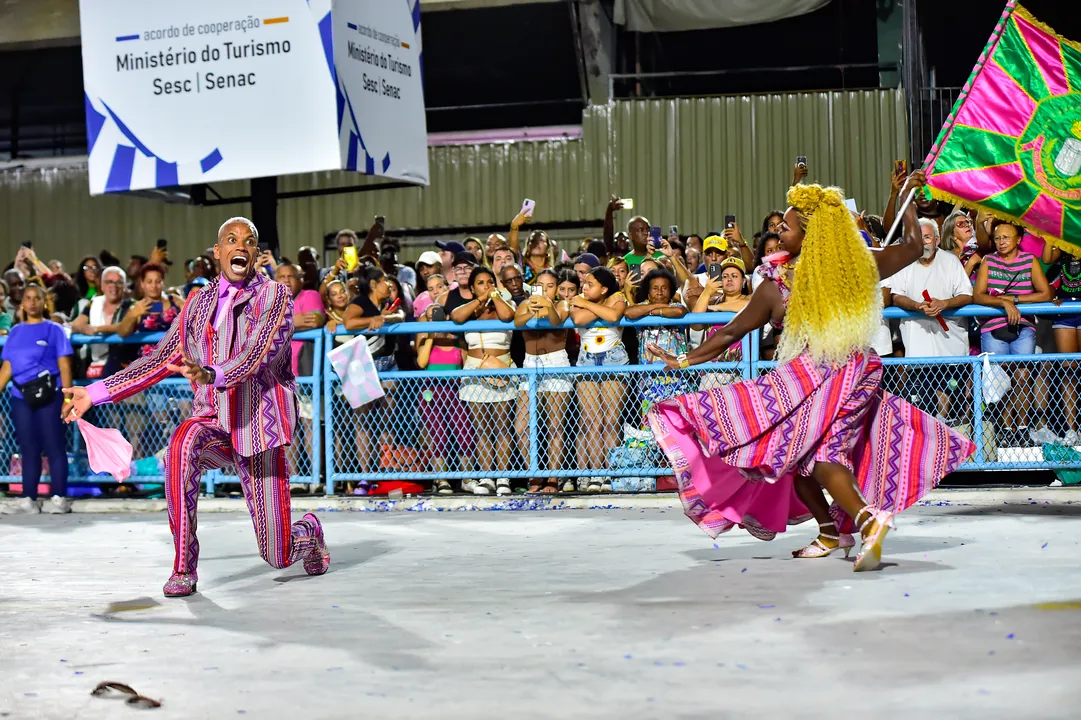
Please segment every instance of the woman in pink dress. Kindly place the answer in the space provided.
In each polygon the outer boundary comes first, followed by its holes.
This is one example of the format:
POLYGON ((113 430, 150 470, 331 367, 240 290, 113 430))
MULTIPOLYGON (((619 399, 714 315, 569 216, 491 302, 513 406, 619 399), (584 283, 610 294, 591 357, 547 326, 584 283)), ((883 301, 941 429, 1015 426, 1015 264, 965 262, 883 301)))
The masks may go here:
MULTIPOLYGON (((686 514, 713 537, 738 525, 767 541, 790 525, 815 517, 821 530, 813 544, 794 554, 798 557, 823 557, 854 544, 850 534, 858 527, 863 541, 853 569, 871 570, 880 564, 882 543, 896 514, 917 501, 976 450, 969 440, 897 397, 881 390, 882 362, 870 345, 881 320, 880 278, 889 277, 921 256, 922 244, 914 205, 905 212, 903 241, 879 252, 867 249, 838 189, 800 184, 790 189, 780 240, 789 260, 771 268, 770 282, 762 282, 743 311, 696 350, 678 357, 651 347, 673 369, 710 361, 747 334, 769 323, 784 330, 777 348, 778 367, 764 376, 667 400, 652 407, 649 417, 654 434, 672 464, 686 514), (832 508, 827 505, 820 489, 825 487, 835 502, 832 508)), ((922 184, 922 174, 909 179, 913 187, 922 184)))

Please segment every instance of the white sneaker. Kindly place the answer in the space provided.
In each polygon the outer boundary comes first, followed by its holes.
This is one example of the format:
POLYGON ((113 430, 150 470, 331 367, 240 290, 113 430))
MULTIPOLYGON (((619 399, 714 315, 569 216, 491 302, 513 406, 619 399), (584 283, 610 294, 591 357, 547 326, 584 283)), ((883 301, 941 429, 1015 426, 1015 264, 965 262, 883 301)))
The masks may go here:
POLYGON ((485 478, 475 481, 473 492, 476 495, 489 495, 495 492, 495 483, 493 479, 489 478, 485 478))
POLYGON ((586 493, 601 493, 603 486, 603 478, 599 477, 592 477, 587 479, 587 483, 585 489, 586 493))
POLYGON ((461 486, 463 493, 475 493, 476 483, 475 479, 467 479, 462 481, 461 486))
POLYGON ((50 500, 42 503, 41 511, 47 514, 66 514, 72 512, 72 502, 69 498, 57 496, 52 496, 50 500))
POLYGON ((0 514, 41 514, 40 501, 23 497, 15 500, 11 501, 0 507, 0 514))
POLYGON ((496 480, 496 494, 500 496, 504 496, 512 494, 512 490, 510 480, 507 478, 500 478, 496 480))

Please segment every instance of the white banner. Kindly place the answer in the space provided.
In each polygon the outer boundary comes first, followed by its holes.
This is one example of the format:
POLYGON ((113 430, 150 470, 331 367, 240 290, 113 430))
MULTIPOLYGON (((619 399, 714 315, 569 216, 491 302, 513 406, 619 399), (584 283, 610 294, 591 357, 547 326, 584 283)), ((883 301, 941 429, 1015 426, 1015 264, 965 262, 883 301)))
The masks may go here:
POLYGON ((424 108, 419 0, 334 0, 333 21, 334 53, 339 89, 339 138, 343 168, 427 185, 429 180, 426 124, 424 108))
POLYGON ((418 0, 362 3, 350 0, 282 0, 187 0, 181 4, 160 0, 80 0, 80 9, 91 194, 346 168, 347 148, 339 140, 343 127, 357 130, 359 161, 352 169, 427 184, 426 134, 420 68, 418 0), (397 52, 396 61, 411 67, 410 83, 390 83, 398 64, 378 71, 398 92, 394 134, 386 130, 384 95, 373 101, 371 93, 353 89, 351 78, 337 84, 335 37, 346 22, 365 27, 378 26, 388 35, 398 32, 410 53, 397 52), (347 88, 353 105, 342 102, 347 88))

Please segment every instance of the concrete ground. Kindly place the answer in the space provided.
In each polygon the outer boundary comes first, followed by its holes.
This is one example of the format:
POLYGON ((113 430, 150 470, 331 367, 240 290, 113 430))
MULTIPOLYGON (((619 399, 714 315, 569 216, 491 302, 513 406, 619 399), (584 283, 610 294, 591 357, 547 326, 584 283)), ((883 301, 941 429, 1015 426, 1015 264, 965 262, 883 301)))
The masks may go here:
POLYGON ((276 571, 259 561, 250 522, 243 513, 201 515, 200 594, 178 601, 160 596, 173 556, 167 522, 161 513, 15 517, 0 518, 0 718, 114 718, 142 712, 161 718, 712 718, 1067 718, 1081 713, 1081 506, 1070 493, 1025 490, 1012 493, 935 494, 931 503, 906 512, 887 544, 886 567, 856 576, 843 558, 794 561, 788 553, 813 537, 807 524, 767 544, 735 532, 712 542, 667 502, 626 509, 535 512, 460 512, 322 513, 333 559, 329 575, 309 579, 300 567, 276 571), (89 693, 102 680, 120 681, 165 704, 158 710, 139 710, 89 693))

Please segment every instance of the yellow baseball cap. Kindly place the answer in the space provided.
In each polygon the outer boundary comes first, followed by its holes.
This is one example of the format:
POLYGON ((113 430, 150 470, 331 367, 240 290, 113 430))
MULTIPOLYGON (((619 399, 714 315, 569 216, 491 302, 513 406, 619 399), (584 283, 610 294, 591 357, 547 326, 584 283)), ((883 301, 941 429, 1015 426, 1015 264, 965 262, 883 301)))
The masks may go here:
POLYGON ((746 270, 745 265, 742 259, 737 257, 728 257, 720 263, 722 270, 727 267, 732 266, 740 270, 743 275, 746 275, 746 270))
POLYGON ((717 235, 712 235, 703 240, 703 254, 711 249, 723 252, 728 252, 728 243, 726 239, 717 235))

